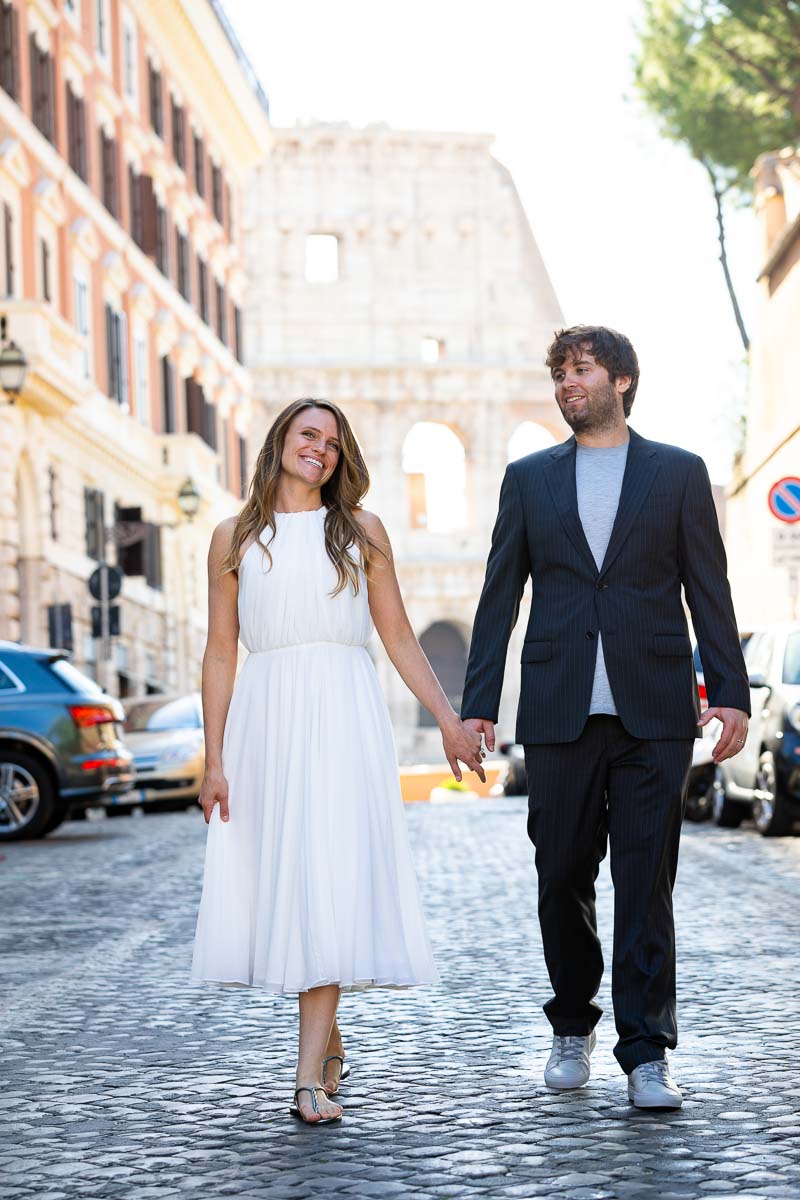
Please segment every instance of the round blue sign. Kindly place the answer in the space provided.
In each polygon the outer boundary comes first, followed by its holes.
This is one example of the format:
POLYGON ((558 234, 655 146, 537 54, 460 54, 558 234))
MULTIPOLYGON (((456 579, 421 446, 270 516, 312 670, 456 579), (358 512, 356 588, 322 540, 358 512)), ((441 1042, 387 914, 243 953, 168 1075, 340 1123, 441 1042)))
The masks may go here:
POLYGON ((786 477, 773 484, 769 491, 768 500, 769 508, 773 515, 783 522, 792 523, 800 521, 800 477, 786 477))

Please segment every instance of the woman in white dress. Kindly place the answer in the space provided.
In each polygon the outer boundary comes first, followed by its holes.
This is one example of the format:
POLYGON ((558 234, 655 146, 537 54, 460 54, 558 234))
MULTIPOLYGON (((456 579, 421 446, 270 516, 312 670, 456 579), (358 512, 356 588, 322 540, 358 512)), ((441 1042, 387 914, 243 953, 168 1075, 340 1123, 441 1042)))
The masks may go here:
POLYGON ((437 981, 409 848, 389 714, 366 645, 374 626, 402 679, 440 725, 447 760, 460 780, 459 759, 483 778, 480 736, 465 729, 446 698, 409 624, 398 585, 388 538, 380 519, 360 508, 370 480, 357 443, 343 412, 327 401, 302 399, 287 407, 274 422, 260 451, 244 509, 215 528, 209 552, 209 625, 202 677, 206 765, 200 800, 209 828, 192 978, 299 995, 300 1029, 293 1115, 311 1124, 340 1120, 343 1108, 331 1098, 349 1072, 336 1015, 341 992, 373 987, 405 987, 437 981), (250 653, 236 678, 238 638, 250 653))

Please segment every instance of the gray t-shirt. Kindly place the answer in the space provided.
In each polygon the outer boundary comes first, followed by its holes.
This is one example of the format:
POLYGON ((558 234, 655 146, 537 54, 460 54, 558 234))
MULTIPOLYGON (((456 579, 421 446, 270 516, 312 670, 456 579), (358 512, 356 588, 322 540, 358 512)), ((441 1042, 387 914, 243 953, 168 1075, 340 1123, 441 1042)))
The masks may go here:
MULTIPOLYGON (((578 509, 585 535, 599 570, 605 557, 619 503, 629 443, 608 448, 577 446, 576 461, 576 480, 578 509)), ((602 639, 598 633, 596 666, 589 714, 602 713, 616 715, 617 711, 605 667, 602 639)))

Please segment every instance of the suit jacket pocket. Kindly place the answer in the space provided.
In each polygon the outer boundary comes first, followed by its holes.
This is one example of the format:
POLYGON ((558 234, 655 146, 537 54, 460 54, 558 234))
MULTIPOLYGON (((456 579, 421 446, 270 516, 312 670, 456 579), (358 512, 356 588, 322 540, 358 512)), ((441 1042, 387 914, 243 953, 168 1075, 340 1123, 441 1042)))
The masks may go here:
POLYGON ((546 661, 552 658, 552 642, 549 640, 537 640, 533 641, 527 641, 523 643, 521 658, 521 663, 529 663, 546 661))
POLYGON ((691 656, 692 652, 691 642, 686 634, 664 634, 654 636, 654 647, 656 655, 665 656, 691 656))

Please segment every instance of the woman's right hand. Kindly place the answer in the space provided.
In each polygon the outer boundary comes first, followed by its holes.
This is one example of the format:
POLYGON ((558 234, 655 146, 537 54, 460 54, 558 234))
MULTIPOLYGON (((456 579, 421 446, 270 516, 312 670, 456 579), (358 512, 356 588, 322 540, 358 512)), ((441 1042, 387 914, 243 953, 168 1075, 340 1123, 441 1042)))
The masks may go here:
POLYGON ((198 802, 203 811, 206 824, 210 822, 211 816, 215 805, 219 803, 221 820, 226 823, 229 819, 228 798, 228 783, 221 770, 206 769, 201 786, 198 802))

